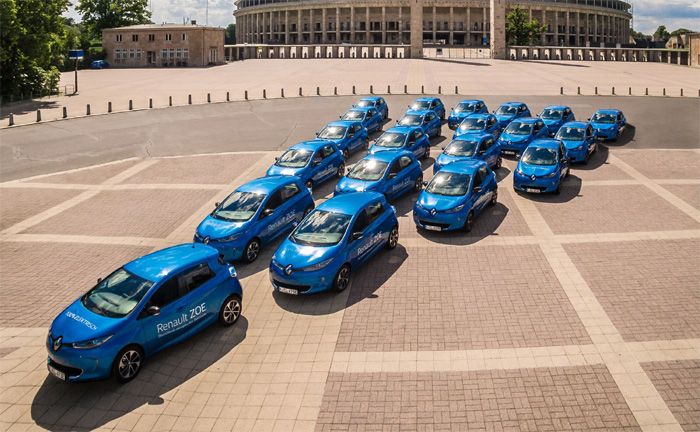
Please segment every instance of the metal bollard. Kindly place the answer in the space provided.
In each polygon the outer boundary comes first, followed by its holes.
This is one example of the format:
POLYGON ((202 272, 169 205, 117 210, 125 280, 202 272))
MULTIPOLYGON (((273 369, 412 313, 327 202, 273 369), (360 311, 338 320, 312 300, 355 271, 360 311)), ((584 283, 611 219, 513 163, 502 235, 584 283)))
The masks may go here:
POLYGON ((130 110, 134 109, 133 108, 133 102, 130 98, 128 108, 130 110))
POLYGON ((666 88, 663 88, 663 96, 666 96, 666 88))
POLYGON ((299 96, 303 96, 302 87, 299 87, 299 96))
POLYGON ((245 90, 244 95, 244 99, 247 100, 248 100, 248 92, 249 91, 245 90))
POLYGON ((172 96, 169 96, 169 106, 172 106, 172 96))
POLYGON ((455 86, 455 95, 458 95, 459 93, 459 91, 458 86, 455 86))
POLYGON ((62 118, 67 118, 67 108, 64 106, 62 110, 62 118))
POLYGON ((373 85, 370 85, 370 89, 369 92, 370 94, 374 94, 373 87, 373 85))
POLYGON ((149 98, 149 108, 153 108, 153 99, 151 98, 149 98))
POLYGON ((630 95, 631 97, 632 93, 632 89, 630 86, 628 89, 628 95, 630 95))
POLYGON ((598 95, 598 88, 599 87, 595 86, 595 95, 598 95))
POLYGON ((334 88, 334 95, 337 96, 338 94, 338 89, 336 85, 334 88))
POLYGON ((192 97, 190 93, 188 96, 188 104, 190 104, 191 106, 192 102, 192 97))
POLYGON ((283 89, 282 87, 280 92, 281 98, 285 98, 284 87, 283 89))
POLYGON ((356 88, 354 84, 352 87, 352 94, 355 95, 356 93, 356 88))
POLYGON ((564 90, 563 87, 560 87, 560 95, 563 95, 564 94, 564 90))
POLYGON ((91 111, 90 104, 87 104, 86 107, 86 114, 87 116, 91 115, 91 111))
POLYGON ((41 121, 41 110, 37 110, 36 112, 37 116, 36 121, 39 122, 41 121))
POLYGON ((404 85, 404 93, 407 94, 408 94, 408 90, 407 85, 404 85))
POLYGON ((645 90, 645 95, 648 96, 649 94, 649 90, 647 87, 645 90))
POLYGON ((440 85, 438 88, 438 94, 442 94, 442 88, 440 85))
POLYGON ((615 92, 615 88, 613 85, 612 90, 612 95, 613 95, 617 94, 615 92))
POLYGON ((581 95, 581 89, 579 85, 577 88, 577 94, 580 95, 581 95))
POLYGON ((680 96, 682 97, 684 96, 684 92, 682 87, 680 90, 680 96))
POLYGON ((263 99, 266 99, 267 98, 266 89, 263 89, 262 94, 263 99))
POLYGON ((207 102, 210 103, 211 103, 211 97, 210 93, 207 93, 207 102))
POLYGON ((317 96, 320 96, 320 87, 317 86, 316 91, 317 96))
POLYGON ((421 88, 421 94, 425 94, 424 87, 424 85, 422 85, 421 88))
POLYGON ((226 101, 229 102, 230 100, 230 92, 227 91, 226 94, 226 101))
POLYGON ((14 114, 11 113, 9 116, 9 126, 13 126, 14 124, 14 114))
POLYGON ((112 103, 110 100, 108 103, 108 113, 111 113, 112 111, 112 103))
POLYGON ((387 85, 387 94, 391 94, 391 86, 389 85, 387 85))

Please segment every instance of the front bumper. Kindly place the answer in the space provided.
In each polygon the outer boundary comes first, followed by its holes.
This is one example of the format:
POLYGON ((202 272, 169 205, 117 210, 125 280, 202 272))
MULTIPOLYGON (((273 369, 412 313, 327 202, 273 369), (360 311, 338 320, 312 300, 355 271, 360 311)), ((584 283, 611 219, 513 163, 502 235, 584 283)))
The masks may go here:
POLYGON ((103 346, 87 350, 77 350, 67 346, 62 346, 58 351, 54 351, 47 345, 48 353, 47 364, 47 368, 52 375, 56 376, 51 370, 52 368, 64 374, 63 380, 70 382, 74 382, 107 379, 111 376, 112 363, 117 353, 116 349, 113 350, 103 346))
POLYGON ((580 163, 585 162, 589 152, 588 144, 587 146, 585 143, 581 149, 573 148, 567 150, 567 153, 573 163, 580 163))
POLYGON ((332 288, 334 278, 337 271, 334 267, 332 263, 320 270, 314 271, 308 271, 295 270, 289 275, 275 265, 271 263, 269 267, 269 278, 274 290, 281 293, 291 295, 307 295, 322 292, 332 288))
POLYGON ((423 208, 416 205, 414 207, 413 216, 414 222, 417 227, 430 231, 453 231, 462 229, 466 221, 466 211, 454 213, 437 212, 433 215, 428 211, 423 208))
POLYGON ((521 154, 527 148, 528 142, 520 143, 509 143, 506 141, 499 141, 500 146, 501 150, 500 154, 506 156, 511 156, 516 157, 521 154))
POLYGON ((524 192, 533 193, 544 193, 555 192, 559 184, 559 180, 556 176, 552 178, 540 177, 536 177, 533 180, 531 176, 527 176, 520 174, 516 171, 513 177, 514 185, 514 189, 524 192))
POLYGON ((618 129, 595 129, 594 132, 597 139, 602 141, 613 140, 617 139, 619 135, 619 133, 618 129))
MULTIPOLYGON (((249 239, 242 238, 237 239, 237 240, 229 242, 222 242, 215 240, 211 240, 206 244, 218 250, 223 257, 225 261, 236 261, 241 259, 244 250, 249 239)), ((199 243, 204 243, 203 239, 196 234, 194 237, 194 242, 199 243)))

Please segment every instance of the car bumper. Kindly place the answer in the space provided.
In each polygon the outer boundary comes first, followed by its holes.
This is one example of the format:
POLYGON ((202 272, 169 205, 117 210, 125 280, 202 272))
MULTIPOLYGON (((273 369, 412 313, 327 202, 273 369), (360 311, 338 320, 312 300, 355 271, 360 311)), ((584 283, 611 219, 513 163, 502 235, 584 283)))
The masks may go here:
MULTIPOLYGON (((244 250, 247 242, 240 239, 230 242, 209 241, 206 245, 213 247, 218 250, 223 257, 225 261, 236 261, 241 259, 244 250)), ((193 238, 195 243, 205 243, 197 235, 193 238)))
POLYGON ((613 140, 618 138, 619 133, 616 129, 606 130, 595 129, 595 135, 598 140, 604 141, 609 140, 613 140))
POLYGON ((269 278, 274 290, 283 294, 292 295, 307 295, 326 291, 332 288, 335 272, 332 271, 332 263, 327 267, 317 271, 302 271, 296 270, 291 275, 287 275, 284 271, 278 268, 274 265, 270 265, 269 270, 269 278))
POLYGON ((572 162, 578 163, 585 162, 589 152, 588 146, 584 145, 582 149, 567 149, 567 153, 572 162))
POLYGON ((559 183, 557 177, 549 178, 536 177, 534 180, 530 177, 515 173, 513 178, 514 180, 514 188, 519 191, 531 193, 542 193, 555 192, 559 183))
POLYGON ((516 156, 520 155, 524 151, 528 144, 529 143, 517 144, 513 143, 509 144, 505 142, 500 142, 501 150, 500 154, 506 156, 516 156))
POLYGON ((463 228, 466 220, 466 212, 448 213, 438 212, 434 215, 423 209, 416 206, 414 209, 413 215, 414 221, 417 227, 430 231, 436 231, 440 232, 445 231, 451 231, 458 230, 463 228))
POLYGON ((52 375, 59 379, 70 382, 75 382, 106 379, 111 376, 112 363, 117 353, 116 350, 105 350, 104 346, 89 350, 78 350, 64 346, 55 352, 48 347, 47 368, 52 375), (63 373, 62 377, 56 376, 55 372, 63 373))

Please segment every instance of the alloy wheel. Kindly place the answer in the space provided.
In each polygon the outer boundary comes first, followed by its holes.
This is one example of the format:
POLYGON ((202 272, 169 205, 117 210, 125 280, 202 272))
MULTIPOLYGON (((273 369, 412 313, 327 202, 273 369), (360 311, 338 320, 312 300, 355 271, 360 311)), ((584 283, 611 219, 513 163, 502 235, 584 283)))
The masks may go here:
POLYGON ((260 250, 260 244, 256 239, 252 239, 246 248, 245 252, 246 256, 246 260, 249 262, 252 262, 256 260, 259 254, 260 250))
POLYGON ((118 372, 120 376, 123 380, 128 380, 135 376, 139 371, 142 359, 141 360, 141 355, 137 350, 133 349, 129 349, 123 353, 119 361, 118 372))
POLYGON ((240 301, 236 298, 231 298, 225 305, 223 310, 222 317, 226 324, 231 324, 235 323, 238 319, 241 313, 241 306, 240 301))
POLYGON ((336 277, 336 287, 337 291, 344 291, 349 284, 350 280, 350 268, 346 265, 341 268, 338 273, 336 277))

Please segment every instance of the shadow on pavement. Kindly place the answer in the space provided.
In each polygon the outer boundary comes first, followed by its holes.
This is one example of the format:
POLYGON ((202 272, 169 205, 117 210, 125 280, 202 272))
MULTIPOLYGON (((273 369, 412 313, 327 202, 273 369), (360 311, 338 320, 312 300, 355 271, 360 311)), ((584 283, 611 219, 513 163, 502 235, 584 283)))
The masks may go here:
POLYGON ((49 109, 56 108, 60 106, 56 101, 29 100, 29 101, 20 102, 3 105, 0 109, 0 119, 4 119, 8 118, 10 114, 19 115, 23 115, 41 109, 49 109))
POLYGON ((113 420, 131 412, 145 404, 158 405, 165 403, 161 396, 204 371, 225 356, 246 338, 248 322, 243 315, 239 320, 233 327, 225 328, 215 324, 188 340, 165 350, 148 359, 139 375, 130 383, 122 385, 113 380, 85 383, 68 383, 60 381, 48 375, 32 401, 31 416, 38 426, 55 431, 85 431, 98 428, 113 420))
POLYGON ((558 195, 552 193, 544 194, 530 194, 518 191, 515 192, 522 197, 534 201, 543 203, 558 204, 567 203, 580 196, 582 181, 579 177, 575 176, 574 171, 562 182, 561 187, 560 194, 558 195))
POLYGON ((416 228, 419 235, 432 242, 441 244, 462 245, 468 245, 476 243, 489 236, 498 234, 494 233, 503 222, 509 211, 509 208, 499 202, 492 206, 487 207, 475 220, 471 232, 465 233, 462 231, 434 232, 416 228))
POLYGON ((605 145, 609 147, 619 147, 624 146, 635 140, 634 139, 636 134, 636 127, 633 125, 628 123, 625 129, 618 139, 614 141, 606 141, 605 145))
MULTIPOLYGON (((484 63, 480 63, 457 59, 441 58, 430 58, 424 57, 423 60, 429 61, 449 63, 460 64, 460 65, 479 66, 490 67, 492 64, 484 63)), ((487 60, 489 59, 484 59, 487 60)))

